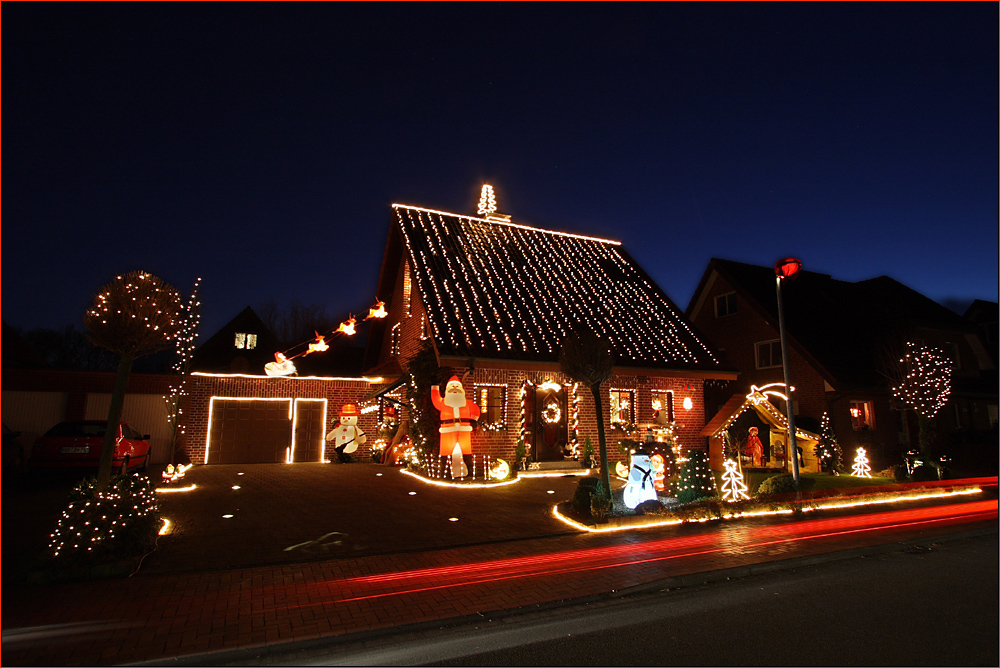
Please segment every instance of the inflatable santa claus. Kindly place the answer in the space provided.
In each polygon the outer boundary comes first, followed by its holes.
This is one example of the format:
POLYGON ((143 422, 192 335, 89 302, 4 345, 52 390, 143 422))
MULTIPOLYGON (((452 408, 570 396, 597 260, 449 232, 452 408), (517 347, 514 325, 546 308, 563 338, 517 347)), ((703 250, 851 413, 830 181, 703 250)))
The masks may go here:
POLYGON ((432 386, 431 391, 432 402, 435 408, 440 411, 440 456, 451 456, 452 479, 464 478, 469 472, 462 456, 472 454, 471 438, 474 422, 480 417, 480 409, 473 401, 467 400, 463 386, 457 376, 453 376, 446 385, 443 399, 437 385, 432 386))
POLYGON ((343 461, 344 455, 355 452, 359 445, 366 443, 366 434, 358 427, 359 411, 355 404, 348 403, 343 406, 340 412, 338 421, 326 436, 326 441, 331 442, 339 457, 343 461))

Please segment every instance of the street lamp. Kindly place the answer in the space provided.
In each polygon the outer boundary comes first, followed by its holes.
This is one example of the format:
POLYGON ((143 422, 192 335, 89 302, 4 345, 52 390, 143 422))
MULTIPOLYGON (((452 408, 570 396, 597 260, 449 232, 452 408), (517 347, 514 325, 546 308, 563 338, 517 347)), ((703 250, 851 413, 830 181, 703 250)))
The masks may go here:
POLYGON ((788 441, 795 487, 797 492, 801 490, 800 483, 799 463, 795 429, 793 402, 791 394, 791 386, 787 340, 784 322, 783 303, 781 286, 783 280, 790 280, 796 278, 803 264, 796 258, 785 258, 775 263, 776 284, 781 352, 784 381, 785 385, 788 390, 788 398, 786 402, 786 412, 789 434, 788 441))

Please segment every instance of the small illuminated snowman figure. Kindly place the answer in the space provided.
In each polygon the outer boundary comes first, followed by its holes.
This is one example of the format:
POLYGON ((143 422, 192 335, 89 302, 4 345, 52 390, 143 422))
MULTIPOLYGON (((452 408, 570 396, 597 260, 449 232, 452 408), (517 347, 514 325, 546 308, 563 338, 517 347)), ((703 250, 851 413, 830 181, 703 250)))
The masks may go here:
POLYGON ((355 404, 345 404, 341 409, 338 422, 326 436, 326 442, 332 442, 338 453, 347 454, 355 452, 359 446, 366 442, 366 435, 358 426, 359 410, 355 404))
POLYGON ((655 475, 649 455, 645 453, 636 453, 631 456, 631 467, 626 485, 623 494, 624 503, 628 508, 633 509, 641 503, 648 500, 657 500, 657 493, 654 485, 655 475))

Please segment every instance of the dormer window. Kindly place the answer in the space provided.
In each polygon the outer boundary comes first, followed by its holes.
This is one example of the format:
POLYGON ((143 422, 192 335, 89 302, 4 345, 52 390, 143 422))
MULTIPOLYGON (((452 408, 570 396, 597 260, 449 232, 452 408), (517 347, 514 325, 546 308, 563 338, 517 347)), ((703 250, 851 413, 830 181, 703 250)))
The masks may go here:
POLYGON ((236 349, 242 349, 251 350, 256 348, 257 340, 257 334, 237 332, 236 331, 234 345, 236 349))

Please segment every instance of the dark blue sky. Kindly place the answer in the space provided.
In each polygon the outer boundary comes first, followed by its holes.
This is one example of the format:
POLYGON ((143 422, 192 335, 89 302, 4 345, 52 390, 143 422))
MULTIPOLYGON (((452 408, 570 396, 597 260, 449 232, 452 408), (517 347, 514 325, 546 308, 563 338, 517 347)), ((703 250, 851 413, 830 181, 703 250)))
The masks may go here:
POLYGON ((494 184, 501 210, 523 224, 617 238, 683 309, 712 256, 768 265, 786 254, 801 257, 806 268, 851 281, 887 274, 937 300, 998 299, 998 4, 567 4, 544 5, 222 4, 3 4, 2 314, 5 321, 24 328, 78 324, 95 290, 118 273, 141 267, 188 291, 196 275, 203 276, 203 335, 211 334, 243 308, 269 299, 324 304, 333 316, 365 308, 373 299, 393 201, 473 214, 482 182, 494 184))

